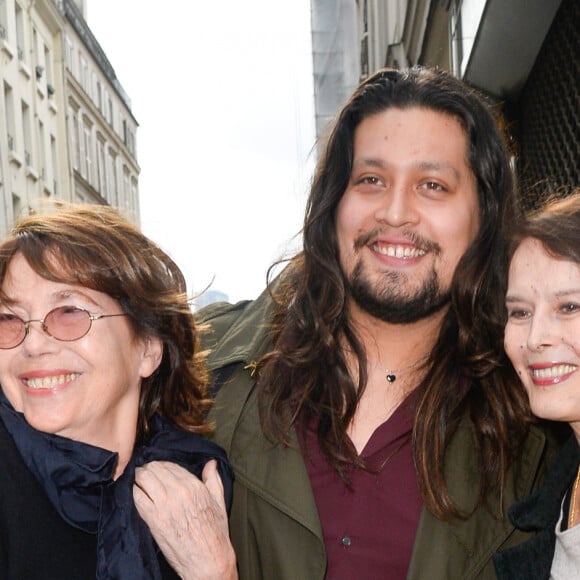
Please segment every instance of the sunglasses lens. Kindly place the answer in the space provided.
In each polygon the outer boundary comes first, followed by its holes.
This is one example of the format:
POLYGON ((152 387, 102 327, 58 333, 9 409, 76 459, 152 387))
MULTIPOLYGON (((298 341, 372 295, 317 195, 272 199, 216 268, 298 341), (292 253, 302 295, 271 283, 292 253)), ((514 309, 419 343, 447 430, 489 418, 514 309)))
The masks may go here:
POLYGON ((74 341, 84 336, 89 330, 91 326, 91 321, 89 313, 85 310, 68 306, 54 309, 46 315, 44 323, 47 332, 53 337, 62 341, 74 341))
POLYGON ((26 333, 26 328, 24 322, 18 317, 12 314, 6 313, 0 313, 0 348, 5 349, 12 348, 18 345, 24 337, 26 333))

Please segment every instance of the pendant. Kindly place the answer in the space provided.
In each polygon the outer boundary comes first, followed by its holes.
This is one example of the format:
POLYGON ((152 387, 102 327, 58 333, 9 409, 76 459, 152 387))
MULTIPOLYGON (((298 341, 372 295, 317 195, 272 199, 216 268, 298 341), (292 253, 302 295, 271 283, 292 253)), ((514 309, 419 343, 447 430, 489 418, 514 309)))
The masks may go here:
POLYGON ((396 375, 392 373, 388 372, 386 376, 386 380, 390 383, 391 383, 395 382, 396 378, 396 375))

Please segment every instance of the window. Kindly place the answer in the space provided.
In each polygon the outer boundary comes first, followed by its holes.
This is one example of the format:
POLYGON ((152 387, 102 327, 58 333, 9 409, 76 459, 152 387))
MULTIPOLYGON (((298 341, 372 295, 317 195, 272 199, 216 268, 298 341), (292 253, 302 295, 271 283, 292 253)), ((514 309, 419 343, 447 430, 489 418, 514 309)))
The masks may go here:
POLYGON ((108 200, 108 185, 106 175, 105 150, 105 141, 103 136, 99 133, 97 135, 97 168, 96 166, 97 174, 97 187, 102 197, 108 200))
POLYGON ((51 163, 53 182, 53 194, 56 195, 58 194, 58 183, 59 171, 58 167, 57 154, 56 139, 54 135, 50 135, 50 145, 51 163))
POLYGON ((19 4, 17 2, 15 5, 16 39, 17 39, 17 47, 18 59, 21 61, 25 61, 26 55, 26 47, 24 25, 24 17, 23 12, 19 4))
POLYGON ((80 79, 80 83, 86 93, 89 94, 89 69, 88 64, 86 60, 83 55, 79 55, 80 79))
POLYGON ((461 79, 464 75, 471 53, 487 0, 454 0, 450 8, 451 30, 451 38, 452 72, 461 79))
POLYGON ((85 144, 83 128, 79 113, 79 117, 77 120, 77 125, 76 127, 78 131, 77 135, 79 151, 79 162, 78 169, 82 176, 86 176, 86 165, 85 144))
POLYGON ((368 36, 367 32, 363 37, 361 41, 361 46, 360 63, 361 79, 365 79, 369 74, 369 55, 368 36))
POLYGON ((0 40, 7 40, 7 15, 6 0, 0 0, 0 40))
POLYGON ((118 191, 117 168, 117 154, 113 149, 109 149, 107 163, 107 186, 110 196, 110 201, 111 205, 116 206, 118 205, 119 197, 118 191))
POLYGON ((8 148, 11 151, 15 151, 16 147, 15 138, 16 138, 15 129, 14 101, 13 92, 11 86, 4 82, 4 92, 5 114, 5 124, 7 132, 8 148))
POLYGON ((33 64, 37 66, 41 66, 42 64, 39 59, 40 55, 38 44, 38 34, 36 28, 33 27, 32 32, 32 40, 33 60, 33 64))
POLYGON ((123 119, 122 124, 123 133, 122 138, 123 136, 123 141, 127 148, 131 153, 131 154, 135 155, 135 138, 132 130, 127 120, 128 119, 123 119))
POLYGON ((65 39, 65 60, 67 69, 74 75, 75 74, 74 67, 73 62, 74 64, 74 47, 71 39, 67 36, 65 39))
POLYGON ((22 210, 22 205, 21 198, 17 195, 13 193, 12 196, 12 205, 13 215, 15 219, 19 217, 22 210))
POLYGON ((80 148, 80 142, 79 137, 80 133, 78 113, 78 106, 72 102, 69 107, 69 136, 71 147, 72 161, 73 169, 80 171, 80 159, 81 155, 80 148))
POLYGON ((49 47, 43 43, 44 61, 47 87, 49 85, 53 86, 53 77, 52 56, 49 47))
POLYGON ((130 174, 129 169, 125 164, 123 167, 123 191, 124 205, 126 206, 127 202, 126 201, 128 197, 129 197, 131 193, 130 182, 130 174))
POLYGON ((95 94, 96 105, 97 107, 101 112, 102 113, 103 112, 102 101, 102 87, 100 82, 97 77, 96 81, 95 94))
POLYGON ((114 127, 113 122, 114 118, 114 114, 113 103, 112 99, 108 96, 108 123, 114 127))
POLYGON ((39 163, 40 173, 43 180, 47 180, 46 159, 45 134, 44 125, 41 120, 38 120, 39 140, 39 163))
POLYGON ((86 117, 83 118, 83 151, 84 155, 83 162, 84 175, 87 181, 92 184, 94 179, 93 172, 93 155, 92 122, 86 117))
POLYGON ((131 209, 135 213, 138 207, 138 188, 137 179, 134 177, 132 177, 131 182, 131 197, 130 202, 131 204, 129 209, 131 209))
POLYGON ((24 101, 21 102, 22 122, 24 145, 24 151, 25 165, 29 167, 33 167, 32 135, 31 137, 31 114, 29 105, 24 101))

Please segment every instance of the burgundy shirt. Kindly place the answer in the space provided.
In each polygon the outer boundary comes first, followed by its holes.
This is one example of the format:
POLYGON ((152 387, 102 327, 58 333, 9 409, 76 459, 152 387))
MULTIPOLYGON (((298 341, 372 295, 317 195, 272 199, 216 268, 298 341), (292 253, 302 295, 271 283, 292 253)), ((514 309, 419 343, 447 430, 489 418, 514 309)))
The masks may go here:
POLYGON ((350 488, 322 456, 314 426, 307 429, 305 442, 301 440, 302 450, 317 505, 323 532, 328 561, 326 580, 379 579, 405 579, 409 564, 422 504, 412 457, 411 434, 416 397, 412 392, 389 419, 375 430, 362 452, 362 456, 378 473, 355 469, 350 472, 350 488))

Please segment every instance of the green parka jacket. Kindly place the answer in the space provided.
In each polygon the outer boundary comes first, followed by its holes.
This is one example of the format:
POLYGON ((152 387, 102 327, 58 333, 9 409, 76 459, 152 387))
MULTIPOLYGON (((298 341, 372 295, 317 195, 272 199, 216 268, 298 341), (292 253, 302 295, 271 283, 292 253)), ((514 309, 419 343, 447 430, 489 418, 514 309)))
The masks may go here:
MULTIPOLYGON (((321 580, 325 577, 326 559, 323 537, 314 497, 295 433, 290 449, 265 441, 259 422, 256 386, 252 374, 252 364, 271 348, 264 328, 272 312, 271 300, 266 292, 255 301, 241 302, 235 305, 220 303, 210 305, 199 312, 199 321, 210 324, 211 330, 205 336, 203 348, 211 350, 208 365, 214 379, 228 366, 228 377, 220 387, 210 417, 215 424, 214 440, 226 450, 235 472, 233 507, 230 514, 231 537, 236 552, 241 580, 321 580)), ((448 523, 436 519, 424 508, 421 514, 407 578, 411 580, 462 580, 495 578, 491 555, 497 550, 521 543, 530 536, 514 529, 507 518, 497 519, 481 506, 467 520, 448 523)), ((466 420, 457 431, 446 457, 446 477, 452 498, 465 510, 475 504, 479 478, 471 431, 466 420)), ((517 464, 510 471, 503 499, 505 508, 535 489, 543 477, 547 447, 546 437, 539 428, 532 427, 517 464)), ((499 505, 499 498, 491 497, 490 505, 499 505)))

